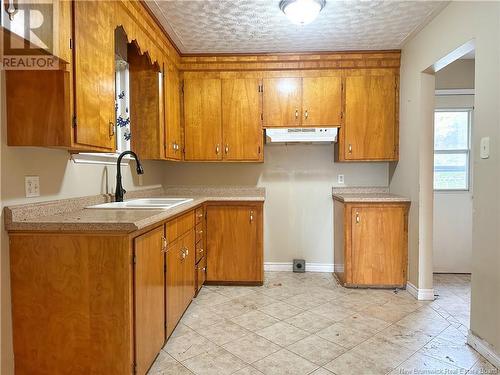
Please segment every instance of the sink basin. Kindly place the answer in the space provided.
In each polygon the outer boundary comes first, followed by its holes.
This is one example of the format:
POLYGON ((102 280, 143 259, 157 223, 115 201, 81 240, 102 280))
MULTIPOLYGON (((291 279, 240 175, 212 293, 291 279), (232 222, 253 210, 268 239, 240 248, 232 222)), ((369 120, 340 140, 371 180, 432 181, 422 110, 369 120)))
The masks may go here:
POLYGON ((96 205, 87 207, 87 208, 98 209, 146 209, 165 210, 190 202, 194 200, 191 198, 145 198, 143 199, 137 199, 121 202, 114 202, 96 205))

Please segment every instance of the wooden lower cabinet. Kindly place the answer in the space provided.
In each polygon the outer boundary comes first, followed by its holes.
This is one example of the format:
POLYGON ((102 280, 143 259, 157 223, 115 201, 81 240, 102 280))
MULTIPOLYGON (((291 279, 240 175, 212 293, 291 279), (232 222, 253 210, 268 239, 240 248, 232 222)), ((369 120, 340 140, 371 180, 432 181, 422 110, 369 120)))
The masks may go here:
POLYGON ((209 204, 206 209, 207 219, 207 282, 218 283, 261 285, 263 281, 263 243, 262 239, 263 229, 263 204, 254 202, 244 203, 239 202, 235 204, 209 204))
POLYGON ((335 248, 334 255, 337 268, 336 275, 344 286, 379 287, 405 287, 407 279, 408 233, 408 215, 409 203, 345 203, 334 200, 334 213, 335 233, 334 238, 335 248))
POLYGON ((164 329, 165 321, 164 296, 164 277, 165 277, 163 248, 164 226, 161 226, 134 239, 135 279, 135 297, 134 301, 135 313, 135 335, 136 369, 137 373, 142 374, 146 373, 152 363, 165 342, 165 333, 164 329))

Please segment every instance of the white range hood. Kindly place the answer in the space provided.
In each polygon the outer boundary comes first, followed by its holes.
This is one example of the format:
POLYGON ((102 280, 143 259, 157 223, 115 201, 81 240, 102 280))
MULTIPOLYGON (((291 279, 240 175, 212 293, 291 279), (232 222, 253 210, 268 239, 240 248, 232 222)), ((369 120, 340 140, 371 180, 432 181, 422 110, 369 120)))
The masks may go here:
POLYGON ((336 142, 338 129, 336 128, 283 128, 281 129, 266 129, 266 143, 329 143, 336 142))

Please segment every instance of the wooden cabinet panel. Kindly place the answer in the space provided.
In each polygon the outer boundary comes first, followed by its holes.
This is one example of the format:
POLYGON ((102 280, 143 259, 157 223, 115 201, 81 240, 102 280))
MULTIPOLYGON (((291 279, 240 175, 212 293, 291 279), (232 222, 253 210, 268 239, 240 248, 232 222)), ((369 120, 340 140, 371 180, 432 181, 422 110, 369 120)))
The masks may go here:
POLYGON ((182 244, 183 250, 186 254, 183 260, 184 283, 183 288, 183 305, 185 310, 192 300, 194 296, 195 290, 195 259, 196 255, 195 248, 195 243, 194 228, 182 238, 182 244))
POLYGON ((189 212, 169 221, 166 225, 166 234, 167 244, 169 245, 188 231, 194 227, 194 211, 189 211, 189 212))
POLYGON ((392 160, 397 159, 397 146, 398 140, 396 106, 397 91, 396 77, 392 75, 361 75, 346 77, 345 112, 344 137, 340 151, 344 153, 345 160, 392 160))
POLYGON ((323 76, 319 77, 303 77, 302 117, 302 126, 340 126, 341 120, 341 113, 342 109, 341 105, 342 87, 341 77, 329 76, 323 76))
POLYGON ((224 160, 262 160, 262 154, 263 132, 261 124, 262 102, 260 90, 261 80, 259 79, 247 78, 249 79, 222 79, 222 116, 224 160))
POLYGON ((292 127, 301 125, 302 91, 302 78, 268 78, 263 80, 263 126, 268 127, 292 127))
POLYGON ((263 279, 262 227, 262 205, 234 205, 214 206, 208 205, 207 210, 207 280, 214 282, 253 283, 262 283, 263 279))
POLYGON ((164 229, 163 225, 134 239, 135 263, 135 350, 137 370, 137 374, 145 374, 161 349, 165 340, 165 324, 164 259, 162 248, 164 229))
POLYGON ((183 254, 181 250, 182 246, 181 241, 177 241, 167 250, 166 257, 166 283, 165 287, 166 299, 166 337, 168 338, 175 328, 184 311, 184 277, 183 254))
POLYGON ((107 1, 74 1, 74 37, 75 41, 74 64, 75 104, 76 125, 75 134, 76 143, 111 150, 115 150, 114 126, 115 118, 114 107, 115 98, 114 89, 115 78, 114 69, 114 28, 111 21, 113 2, 107 1))
POLYGON ((221 143, 222 137, 221 114, 221 79, 184 79, 184 110, 185 132, 185 160, 222 160, 222 150, 221 143))
POLYGON ((150 64, 150 60, 146 54, 141 55, 135 44, 131 43, 128 47, 129 78, 130 92, 130 124, 132 136, 131 139, 131 147, 133 151, 137 153, 141 160, 152 159, 165 159, 164 138, 164 127, 162 95, 163 88, 160 81, 160 77, 159 66, 150 64))
POLYGON ((181 103, 180 96, 180 85, 179 72, 174 69, 169 69, 164 77, 165 95, 165 103, 166 135, 165 139, 166 155, 167 159, 182 160, 182 151, 181 126, 180 107, 181 103))
POLYGON ((197 294, 201 289, 206 280, 207 262, 207 258, 203 257, 197 264, 195 268, 196 283, 195 286, 195 293, 197 294))
POLYGON ((351 219, 351 283, 358 285, 379 285, 383 286, 402 285, 406 284, 407 248, 406 208, 402 206, 371 207, 367 206, 355 206, 350 209, 351 219))

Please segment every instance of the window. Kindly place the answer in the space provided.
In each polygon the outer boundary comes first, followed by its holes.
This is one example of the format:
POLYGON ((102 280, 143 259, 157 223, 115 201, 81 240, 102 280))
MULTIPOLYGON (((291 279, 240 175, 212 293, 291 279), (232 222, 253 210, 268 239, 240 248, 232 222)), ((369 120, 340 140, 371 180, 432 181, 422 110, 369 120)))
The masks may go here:
POLYGON ((435 112, 434 131, 434 190, 469 190, 470 152, 470 136, 471 110, 464 109, 462 110, 440 110, 435 112))

